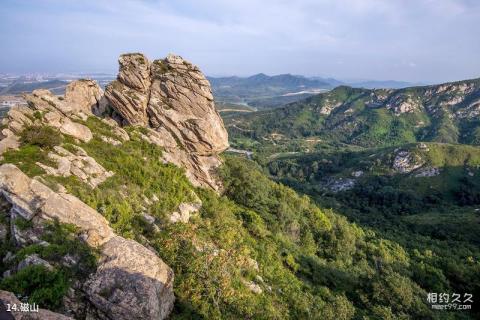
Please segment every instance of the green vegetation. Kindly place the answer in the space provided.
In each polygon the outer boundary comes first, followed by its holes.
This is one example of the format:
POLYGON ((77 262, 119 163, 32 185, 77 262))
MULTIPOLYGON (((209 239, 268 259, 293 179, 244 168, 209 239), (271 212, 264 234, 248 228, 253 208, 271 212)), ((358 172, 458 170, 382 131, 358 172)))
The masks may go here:
MULTIPOLYGON (((454 84, 444 91, 437 87, 420 87, 397 90, 371 90, 343 87, 273 110, 244 114, 236 114, 225 118, 232 146, 236 148, 253 151, 253 159, 274 179, 310 197, 319 207, 325 213, 334 229, 338 222, 336 212, 346 216, 363 236, 350 230, 344 232, 354 242, 365 241, 364 245, 351 255, 351 259, 369 256, 369 250, 382 251, 385 246, 396 252, 395 258, 384 258, 388 261, 396 261, 391 270, 384 272, 385 262, 356 261, 352 269, 344 270, 339 263, 327 271, 316 264, 307 274, 323 279, 321 283, 330 289, 349 288, 343 293, 355 308, 354 319, 403 319, 472 319, 478 317, 478 312, 430 313, 428 304, 425 310, 425 292, 467 292, 480 296, 480 230, 479 225, 480 185, 479 174, 480 148, 476 146, 478 141, 479 123, 475 117, 467 116, 471 102, 478 100, 479 79, 454 84), (393 169, 393 162, 399 151, 406 151, 415 159, 419 159, 421 167, 404 174, 393 169), (353 181, 353 187, 339 192, 333 192, 331 186, 337 181, 353 181), (459 89, 463 83, 475 88, 465 94, 459 89), (406 300, 412 309, 401 306, 406 300), (390 299, 390 303, 381 302, 379 298, 390 299), (374 269, 369 274, 367 265, 374 269)), ((251 206, 256 213, 268 212, 268 204, 275 196, 267 192, 265 187, 257 187, 261 180, 258 175, 250 172, 251 180, 227 195, 238 203, 251 206), (252 199, 252 203, 242 202, 242 198, 252 199)), ((292 270, 311 285, 318 285, 314 280, 300 273, 305 268, 293 254, 298 265, 292 270)), ((268 220, 268 215, 261 215, 268 227, 277 228, 277 217, 268 220)), ((350 250, 344 244, 341 251, 334 252, 329 258, 336 259, 350 250)), ((231 176, 233 187, 240 178, 236 170, 231 176)), ((325 259, 317 249, 315 259, 325 259)), ((319 248, 318 238, 314 235, 313 239, 319 248)), ((300 230, 308 230, 308 226, 301 225, 300 230)))
POLYGON ((17 217, 14 222, 18 229, 23 231, 24 230, 31 228, 33 226, 33 222, 30 220, 23 219, 22 217, 17 217))
POLYGON ((463 143, 476 144, 480 124, 474 115, 468 116, 471 112, 470 104, 478 98, 480 86, 480 78, 452 84, 457 86, 468 85, 474 89, 466 93, 452 89, 440 92, 439 86, 418 87, 395 90, 378 89, 374 90, 353 88, 341 86, 328 92, 289 104, 281 108, 253 113, 238 113, 224 118, 234 147, 238 147, 235 142, 242 138, 257 140, 262 145, 255 148, 264 153, 272 147, 271 134, 282 134, 283 141, 274 141, 277 149, 284 147, 291 151, 290 143, 297 139, 319 138, 323 143, 336 144, 340 143, 368 147, 383 147, 404 144, 419 141, 429 141, 445 143, 463 143))
POLYGON ((305 91, 322 89, 326 91, 332 87, 330 83, 322 80, 305 78, 305 77, 287 74, 272 76, 268 76, 264 74, 259 74, 246 78, 234 77, 214 78, 210 77, 208 78, 212 86, 212 90, 216 100, 223 103, 232 103, 236 104, 245 103, 259 109, 276 108, 282 105, 303 99, 314 94, 305 92, 305 91))
MULTIPOLYGON (((116 146, 103 142, 98 136, 108 130, 108 126, 97 119, 91 118, 86 123, 96 135, 89 143, 79 144, 82 148, 108 170, 115 171, 115 175, 93 190, 74 177, 65 178, 57 177, 48 177, 53 182, 60 182, 72 193, 78 196, 86 203, 100 212, 108 219, 115 230, 124 236, 131 238, 150 232, 144 229, 145 223, 142 213, 147 211, 160 220, 164 220, 166 214, 175 211, 180 203, 194 200, 192 194, 193 188, 186 178, 182 170, 170 164, 164 164, 161 158, 161 149, 142 140, 134 129, 130 129, 132 138, 120 146, 116 146), (159 199, 149 204, 145 204, 145 199, 151 199, 154 195, 159 199)), ((69 143, 64 146, 69 149, 69 143)))
POLYGON ((174 268, 177 284, 176 293, 179 300, 172 318, 190 318, 194 316, 213 318, 318 319, 348 319, 377 314, 376 309, 388 309, 393 295, 397 301, 406 295, 411 298, 401 302, 393 314, 398 315, 404 312, 426 318, 432 317, 423 302, 425 292, 407 277, 409 258, 403 249, 394 243, 377 238, 373 232, 366 232, 330 211, 324 212, 317 207, 306 197, 300 197, 290 189, 270 181, 252 164, 236 158, 229 158, 223 172, 227 193, 235 202, 204 191, 201 195, 204 205, 199 219, 188 225, 171 225, 160 237, 157 247, 162 257, 174 268), (256 282, 265 292, 257 295, 241 287, 242 279, 256 282), (245 254, 255 259, 259 266, 258 270, 246 263, 245 254), (383 274, 376 274, 374 261, 382 261, 383 274), (195 239, 196 246, 205 248, 200 250, 191 245, 189 239, 195 239), (390 294, 383 297, 381 289, 390 294))
POLYGON ((3 160, 0 161, 2 163, 13 163, 17 165, 24 173, 30 176, 34 176, 43 174, 44 170, 39 167, 35 162, 39 162, 45 164, 51 164, 51 160, 47 156, 47 152, 43 149, 36 145, 27 144, 20 147, 19 150, 10 150, 6 151, 3 155, 3 160))
MULTIPOLYGON (((211 191, 192 187, 182 170, 161 160, 162 149, 141 140, 139 128, 127 128, 132 139, 116 147, 101 140, 100 135, 112 134, 107 124, 90 117, 85 123, 95 135, 90 142, 77 144, 108 170, 116 174, 93 190, 76 178, 44 177, 53 188, 58 181, 72 193, 104 215, 117 233, 153 247, 175 273, 174 287, 176 300, 171 319, 474 319, 479 313, 433 311, 426 302, 427 292, 469 293, 480 296, 480 255, 476 212, 466 204, 452 202, 458 190, 465 202, 478 200, 476 180, 458 174, 458 166, 466 166, 476 175, 480 157, 477 147, 428 144, 429 152, 418 150, 416 143, 403 145, 402 149, 421 154, 429 165, 452 167, 449 185, 442 180, 437 181, 439 200, 428 193, 429 183, 420 184, 412 190, 413 176, 398 177, 389 173, 395 146, 372 149, 336 143, 318 145, 318 141, 309 142, 309 128, 310 123, 325 125, 325 119, 312 119, 313 111, 306 110, 295 123, 301 135, 283 144, 280 135, 266 141, 256 136, 237 135, 235 139, 259 148, 255 158, 261 164, 269 164, 266 168, 240 157, 226 156, 221 173, 224 183, 224 195, 220 196, 211 191), (315 188, 324 177, 351 177, 354 170, 367 172, 361 179, 372 188, 361 187, 336 194, 315 188), (188 224, 168 223, 168 214, 176 210, 179 204, 194 200, 194 192, 203 203, 200 213, 193 216, 188 224), (271 180, 264 172, 267 168, 273 177, 312 197, 299 194, 289 187, 271 180), (457 217, 473 225, 468 230, 450 222, 457 217), (306 147, 319 152, 314 154, 287 154, 293 150, 303 152, 306 147), (144 219, 144 212, 156 217, 155 227, 144 219), (437 203, 450 203, 444 210, 435 210, 437 203), (435 215, 442 217, 434 222, 429 219, 435 215)), ((81 270, 58 268, 52 271, 37 268, 15 275, 1 286, 29 296, 55 308, 54 295, 64 292, 65 279, 85 276, 94 264, 88 250, 74 246, 75 230, 57 227, 47 232, 49 247, 29 246, 16 253, 19 258, 34 252, 57 267, 57 259, 67 252, 77 252, 86 264, 81 270)), ((46 159, 47 147, 33 144, 29 141, 18 150, 7 152, 4 160, 25 167, 28 174, 36 173, 35 162, 27 157, 46 159)), ((383 112, 370 110, 365 114, 397 130, 398 143, 414 141, 402 121, 391 118, 383 112)), ((358 112, 367 112, 355 99, 363 95, 361 90, 343 88, 338 98, 350 97, 358 112)), ((392 134, 381 126, 371 128, 364 141, 388 139, 392 134)), ((74 140, 64 137, 63 147, 73 150, 74 140)))
POLYGON ((81 278, 85 278, 90 273, 95 270, 96 266, 97 252, 93 250, 83 241, 79 241, 80 234, 74 225, 62 224, 56 220, 45 225, 45 229, 41 239, 47 242, 49 245, 33 245, 27 246, 19 250, 16 254, 17 263, 27 256, 33 254, 37 254, 44 259, 55 264, 62 263, 65 256, 69 255, 73 259, 78 261, 68 267, 65 271, 67 275, 76 279, 81 278))
MULTIPOLYGON (((97 253, 81 240, 80 242, 78 232, 74 226, 60 223, 56 220, 46 224, 41 239, 47 243, 46 245, 34 244, 19 249, 13 246, 9 246, 8 250, 16 254, 13 262, 17 263, 21 261, 29 255, 36 254, 50 264, 51 268, 41 265, 29 265, 9 277, 4 278, 0 283, 0 289, 11 291, 20 296, 27 299, 31 303, 35 303, 45 308, 56 309, 62 306, 62 298, 66 293, 71 284, 78 280, 84 280, 90 273, 96 269, 97 253), (67 264, 64 259, 65 255, 70 257, 76 262, 67 264)), ((20 225, 21 218, 15 221, 16 225, 26 229, 32 226, 23 221, 20 225)), ((1 266, 4 270, 11 266, 12 262, 8 262, 6 266, 1 266)), ((2 242, 3 247, 9 245, 2 242)))
POLYGON ((30 303, 35 303, 43 308, 56 309, 62 305, 62 298, 67 291, 69 281, 67 276, 61 271, 50 271, 45 267, 41 265, 30 265, 19 271, 12 276, 6 278, 0 283, 0 287, 4 290, 12 291, 23 296, 27 296, 30 303))
MULTIPOLYGON (((307 154, 286 155, 268 162, 268 170, 274 177, 302 192, 310 195, 320 206, 333 208, 368 230, 373 230, 382 238, 394 242, 403 248, 409 257, 409 272, 407 277, 427 292, 467 292, 480 295, 480 252, 479 248, 480 240, 479 216, 478 211, 480 183, 477 177, 479 173, 480 148, 471 146, 427 143, 420 149, 417 144, 405 145, 398 149, 393 147, 387 148, 355 150, 350 149, 326 148, 324 152, 307 154), (421 156, 426 166, 439 168, 440 172, 433 177, 415 177, 416 173, 406 174, 395 173, 392 169, 393 155, 400 149, 421 156), (329 191, 325 184, 329 179, 352 178, 352 173, 359 171, 363 172, 352 189, 336 193, 329 191)), ((476 317, 467 313, 451 315, 452 318, 476 317)))
POLYGON ((53 147, 62 143, 63 137, 57 129, 47 126, 42 126, 36 125, 25 128, 20 135, 21 141, 23 144, 27 144, 40 147, 48 149, 53 147))

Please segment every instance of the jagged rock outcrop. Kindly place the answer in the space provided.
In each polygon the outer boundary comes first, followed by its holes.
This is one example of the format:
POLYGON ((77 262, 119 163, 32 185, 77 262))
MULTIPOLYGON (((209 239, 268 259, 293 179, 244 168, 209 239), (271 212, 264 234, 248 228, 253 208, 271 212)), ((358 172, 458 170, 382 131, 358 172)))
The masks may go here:
POLYGON ((11 108, 3 122, 8 127, 7 138, 10 132, 16 135, 21 133, 25 127, 36 125, 47 125, 56 128, 62 133, 84 142, 90 141, 93 136, 89 128, 82 124, 73 120, 78 119, 86 119, 87 115, 83 112, 74 110, 74 106, 60 99, 49 91, 41 89, 33 91, 33 93, 25 96, 29 106, 18 106, 11 108))
MULTIPOLYGON (((0 152, 20 147, 20 137, 26 128, 45 126, 57 128, 62 134, 73 138, 74 144, 57 145, 43 150, 49 153, 35 164, 49 175, 64 177, 74 176, 94 188, 114 174, 106 169, 75 144, 86 143, 93 139, 93 133, 86 124, 97 126, 89 117, 103 116, 102 122, 111 128, 94 129, 95 138, 117 146, 130 139, 129 133, 121 125, 139 125, 145 128, 132 131, 147 141, 163 148, 163 160, 185 168, 187 176, 194 185, 220 190, 221 186, 213 173, 222 162, 217 155, 228 147, 227 132, 215 107, 209 83, 197 67, 174 55, 150 63, 142 54, 129 54, 120 56, 120 70, 117 80, 111 83, 104 93, 93 80, 80 80, 69 83, 64 97, 53 95, 49 90, 36 90, 24 97, 29 105, 12 107, 3 123, 6 127, 1 131, 0 152)), ((173 272, 156 254, 152 248, 116 235, 105 218, 94 209, 66 191, 63 185, 53 191, 42 176, 30 178, 12 164, 5 164, 0 167, 0 205, 6 205, 8 225, 2 225, 1 236, 11 238, 19 248, 32 244, 49 245, 43 239, 46 221, 53 220, 74 225, 79 229, 81 239, 101 253, 98 267, 85 283, 73 284, 64 303, 68 314, 78 312, 90 319, 165 319, 173 308, 173 272), (29 227, 21 227, 22 223, 27 223, 29 227)), ((181 204, 171 216, 171 222, 186 222, 201 208, 202 202, 198 199, 181 204)), ((10 276, 27 265, 40 264, 56 269, 56 264, 35 255, 29 255, 19 265, 11 267, 4 276, 10 276)), ((156 226, 154 217, 144 212, 145 220, 156 226)), ((75 257, 62 257, 68 264, 75 265, 75 257)), ((152 197, 152 202, 160 201, 152 197)))
POLYGON ((141 54, 123 54, 119 59, 120 68, 119 69, 119 74, 116 81, 114 81, 107 86, 105 94, 111 105, 121 116, 125 124, 140 125, 147 125, 148 121, 146 112, 148 101, 150 82, 150 64, 146 57, 141 54))
POLYGON ((19 145, 19 141, 18 136, 26 127, 34 125, 47 125, 56 128, 62 133, 84 142, 90 141, 93 137, 92 133, 89 128, 76 120, 86 120, 89 115, 102 113, 108 104, 102 90, 96 82, 91 80, 77 80, 68 84, 64 98, 56 96, 49 91, 44 89, 35 90, 30 94, 24 96, 29 106, 16 106, 10 109, 2 123, 8 127, 2 130, 2 138, 0 142, 0 154, 9 149, 16 149, 19 145))
POLYGON ((211 187, 217 191, 221 186, 212 173, 220 163, 218 154, 228 148, 228 137, 223 122, 215 108, 209 83, 197 67, 177 56, 171 55, 162 60, 156 60, 151 63, 140 53, 122 55, 119 60, 120 66, 119 74, 116 81, 112 82, 106 89, 105 94, 112 107, 122 118, 122 122, 126 124, 142 125, 152 129, 148 135, 144 135, 145 140, 162 146, 165 150, 164 159, 185 168, 189 178, 195 185, 211 187))
MULTIPOLYGON (((134 241, 125 239, 115 234, 104 217, 95 210, 72 195, 60 192, 55 192, 36 179, 31 179, 12 164, 5 164, 0 167, 0 192, 11 206, 10 213, 12 220, 16 219, 17 215, 32 222, 32 233, 41 232, 43 223, 48 220, 57 219, 62 223, 72 224, 78 227, 84 240, 91 246, 99 249, 101 257, 97 271, 93 273, 83 287, 89 302, 95 306, 98 313, 103 314, 105 319, 119 320, 124 319, 164 319, 170 312, 173 306, 174 297, 172 288, 173 280, 173 271, 152 251, 134 241)), ((40 243, 38 234, 29 235, 29 242, 40 243)))
MULTIPOLYGON (((19 136, 26 127, 40 125, 47 125, 56 128, 62 133, 70 136, 82 142, 89 142, 93 137, 91 130, 80 122, 87 120, 88 116, 97 115, 101 114, 107 109, 108 103, 104 95, 102 90, 95 81, 89 80, 78 80, 72 82, 67 86, 66 93, 64 98, 53 95, 50 91, 41 89, 32 91, 32 93, 25 96, 28 106, 21 105, 12 107, 7 114, 6 118, 2 119, 2 124, 6 126, 0 133, 0 155, 10 149, 17 149, 20 145, 19 136)), ((109 136, 99 136, 103 141, 115 145, 119 145, 130 139, 128 133, 118 125, 118 123, 112 119, 101 119, 112 128, 112 134, 109 136)))

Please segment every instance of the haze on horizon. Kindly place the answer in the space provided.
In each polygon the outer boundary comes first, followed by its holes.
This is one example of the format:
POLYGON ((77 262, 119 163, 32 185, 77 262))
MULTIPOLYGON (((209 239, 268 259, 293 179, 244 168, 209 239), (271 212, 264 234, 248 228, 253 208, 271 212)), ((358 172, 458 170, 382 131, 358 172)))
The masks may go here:
POLYGON ((59 72, 116 72, 118 55, 125 52, 144 52, 150 59, 163 57, 171 51, 199 65, 207 75, 249 75, 261 72, 268 74, 292 73, 313 76, 385 80, 389 79, 416 82, 441 82, 480 77, 480 39, 478 35, 478 22, 480 18, 480 0, 300 0, 295 2, 283 0, 256 0, 228 1, 216 0, 196 1, 192 0, 164 1, 145 0, 139 1, 125 1, 2 0, 0 15, 0 73, 59 72))

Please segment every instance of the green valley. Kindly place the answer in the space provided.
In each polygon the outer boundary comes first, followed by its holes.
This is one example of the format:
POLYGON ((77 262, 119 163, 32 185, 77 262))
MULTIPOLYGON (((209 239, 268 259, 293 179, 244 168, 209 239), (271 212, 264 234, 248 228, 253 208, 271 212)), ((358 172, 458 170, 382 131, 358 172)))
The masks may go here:
MULTIPOLYGON (((434 263, 428 267, 422 262, 411 269, 411 277, 420 287, 429 292, 452 292, 469 290, 478 294, 480 280, 473 270, 479 268, 480 222, 480 148, 477 141, 479 127, 478 114, 480 110, 480 80, 476 79, 433 86, 415 87, 395 90, 389 89, 370 90, 345 87, 338 87, 329 92, 305 99, 277 109, 233 116, 225 119, 233 147, 253 151, 253 158, 271 178, 309 196, 324 210, 333 210, 346 216, 348 220, 401 246, 411 258, 422 256, 421 251, 426 250, 434 263)), ((456 313, 452 317, 468 317, 468 315, 456 313)))

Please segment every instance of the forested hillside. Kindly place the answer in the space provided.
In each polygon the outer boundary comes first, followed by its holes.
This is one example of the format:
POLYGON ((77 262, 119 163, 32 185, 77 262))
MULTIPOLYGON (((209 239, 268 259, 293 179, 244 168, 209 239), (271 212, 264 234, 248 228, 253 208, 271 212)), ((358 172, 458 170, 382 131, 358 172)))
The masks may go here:
POLYGON ((478 117, 480 113, 480 79, 475 79, 433 86, 415 87, 395 90, 391 89, 359 89, 342 86, 326 93, 320 94, 275 110, 269 110, 254 114, 242 115, 228 121, 232 138, 243 136, 258 140, 272 138, 272 135, 281 135, 288 139, 315 137, 327 142, 341 142, 366 147, 375 147, 408 143, 418 141, 429 141, 451 143, 479 144, 480 124, 478 117))
MULTIPOLYGON (((236 114, 225 118, 233 146, 253 152, 252 158, 275 180, 311 197, 319 207, 331 209, 343 215, 363 229, 372 231, 384 239, 397 243, 407 252, 416 257, 423 250, 442 259, 427 267, 424 261, 417 265, 411 264, 411 278, 425 291, 453 292, 460 290, 472 290, 478 293, 480 281, 476 276, 454 280, 458 274, 466 275, 465 269, 479 269, 480 199, 480 150, 477 139, 480 107, 480 81, 476 79, 438 85, 391 90, 373 90, 339 87, 329 92, 294 103, 278 109, 240 115, 236 114), (461 287, 442 287, 446 284, 463 283, 461 287)), ((456 312, 452 317, 469 318, 468 314, 456 312)))

